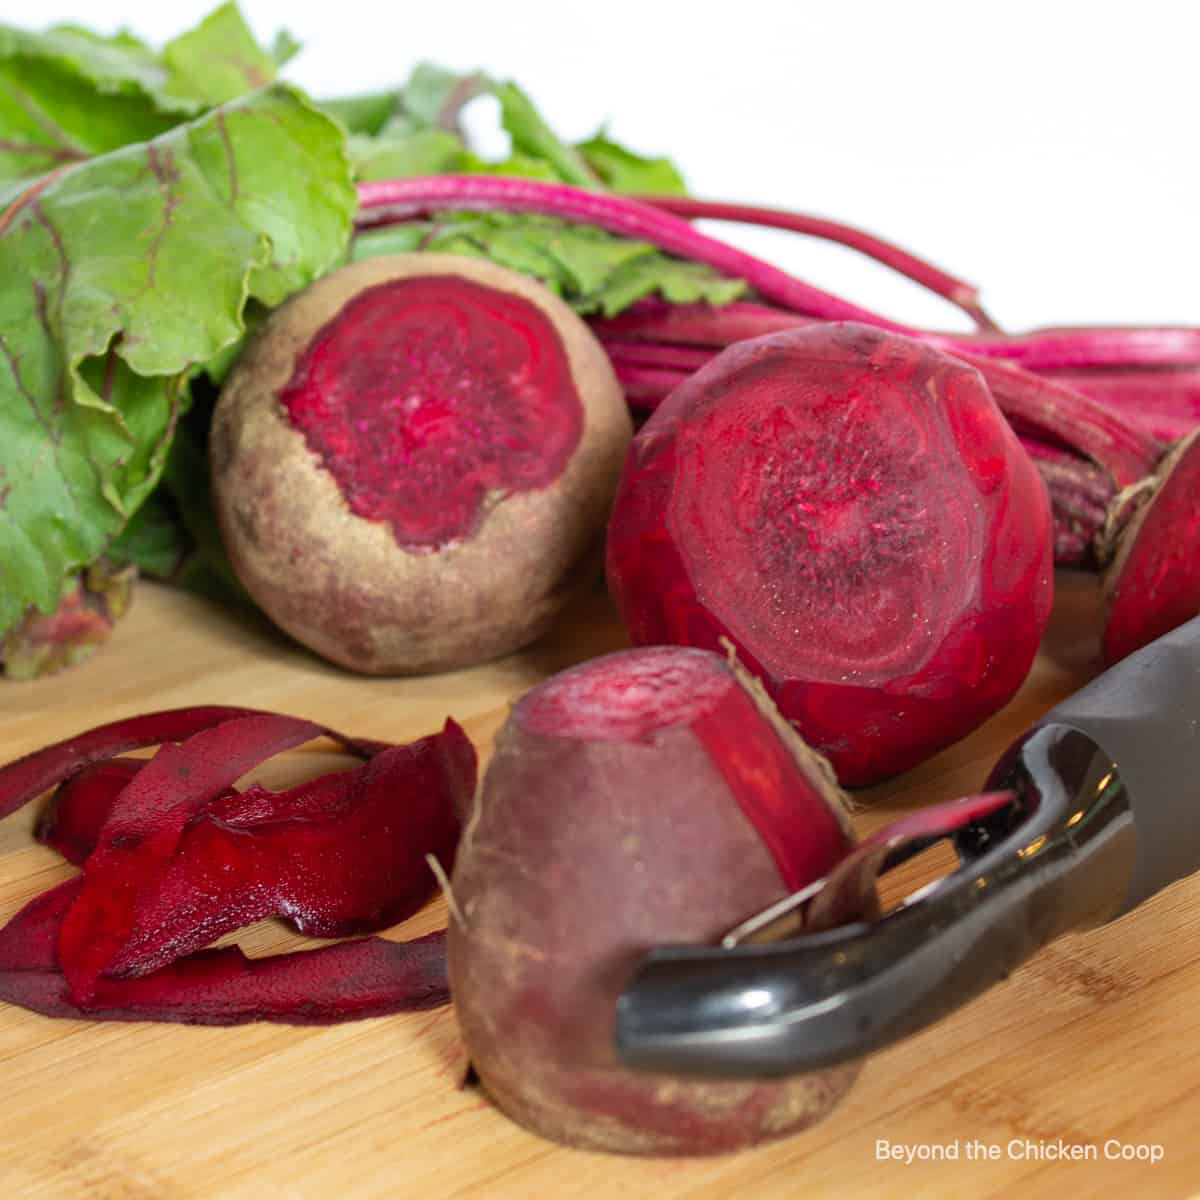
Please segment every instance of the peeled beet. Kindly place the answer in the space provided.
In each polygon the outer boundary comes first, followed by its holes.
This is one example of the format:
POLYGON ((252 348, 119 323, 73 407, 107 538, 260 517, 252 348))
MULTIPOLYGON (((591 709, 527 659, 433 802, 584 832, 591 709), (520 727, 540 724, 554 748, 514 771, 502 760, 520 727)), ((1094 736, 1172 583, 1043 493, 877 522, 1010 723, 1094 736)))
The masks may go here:
POLYGON ((749 916, 830 870, 850 850, 852 839, 828 765, 806 748, 752 680, 716 654, 688 648, 661 647, 608 654, 553 677, 520 699, 501 732, 451 877, 455 913, 448 932, 451 991, 468 1054, 488 1094, 507 1115, 542 1135, 580 1147, 648 1154, 701 1154, 734 1149, 804 1128, 824 1115, 852 1085, 856 1064, 786 1079, 730 1082, 638 1072, 617 1064, 612 1043, 617 996, 644 951, 663 942, 711 943, 749 916))
POLYGON ((540 283, 493 264, 452 255, 415 254, 368 259, 335 271, 275 311, 230 375, 214 414, 210 453, 216 508, 231 561, 247 590, 278 625, 331 661, 366 674, 420 673, 473 664, 524 646, 545 631, 598 547, 632 426, 607 356, 582 321, 540 283))
POLYGON ((808 326, 734 344, 687 380, 657 409, 632 443, 610 521, 607 573, 625 624, 636 644, 676 643, 714 649, 727 637, 809 744, 829 758, 843 784, 867 784, 906 769, 973 729, 1010 699, 1029 671, 1053 598, 1051 518, 1045 487, 976 370, 922 343, 865 326, 845 323, 808 326))

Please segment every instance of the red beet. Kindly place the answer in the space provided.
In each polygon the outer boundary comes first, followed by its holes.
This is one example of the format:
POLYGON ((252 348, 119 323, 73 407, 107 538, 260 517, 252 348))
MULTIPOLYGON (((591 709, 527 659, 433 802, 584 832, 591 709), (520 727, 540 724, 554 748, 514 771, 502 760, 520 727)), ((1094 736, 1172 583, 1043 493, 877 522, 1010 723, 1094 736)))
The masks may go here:
POLYGON ((1102 652, 1107 666, 1200 614, 1200 448, 1200 430, 1178 442, 1156 472, 1131 499, 1125 519, 1119 523, 1112 560, 1105 577, 1106 611, 1102 652))
POLYGON ((435 1007, 448 1001, 444 932, 401 943, 373 937, 310 950, 249 960, 236 946, 196 953, 146 977, 128 980, 97 979, 91 999, 83 1003, 70 992, 58 964, 57 946, 62 920, 77 899, 83 882, 74 878, 34 899, 0 931, 0 999, 48 1016, 99 1020, 164 1021, 203 1025, 236 1025, 258 1020, 305 1025, 330 1023, 435 1007))
POLYGON ((418 673, 468 665, 510 652, 542 635, 559 612, 577 576, 593 561, 632 426, 608 359, 584 323, 542 284, 490 263, 455 256, 415 254, 370 259, 335 271, 276 311, 230 375, 214 415, 210 444, 214 498, 230 559, 247 590, 280 627, 333 662, 368 674, 418 673))
POLYGON ((1049 613, 1052 583, 1051 523, 1045 488, 975 370, 916 341, 856 324, 825 324, 737 343, 679 387, 646 423, 632 445, 610 523, 607 571, 621 614, 636 644, 682 643, 715 649, 728 637, 808 743, 830 758, 844 784, 866 784, 908 768, 971 730, 1010 699, 1029 669, 1049 613))
POLYGON ((448 937, 452 994, 469 1055, 490 1097, 511 1117, 546 1137, 593 1148, 644 1153, 702 1153, 733 1149, 800 1129, 823 1116, 852 1084, 856 1065, 776 1081, 700 1081, 632 1071, 615 1062, 613 1028, 617 996, 643 952, 663 942, 713 942, 748 916, 828 871, 852 846, 841 798, 828 768, 780 718, 758 684, 718 655, 690 648, 657 647, 609 654, 555 676, 520 699, 501 732, 456 863, 451 887, 456 906, 448 937))

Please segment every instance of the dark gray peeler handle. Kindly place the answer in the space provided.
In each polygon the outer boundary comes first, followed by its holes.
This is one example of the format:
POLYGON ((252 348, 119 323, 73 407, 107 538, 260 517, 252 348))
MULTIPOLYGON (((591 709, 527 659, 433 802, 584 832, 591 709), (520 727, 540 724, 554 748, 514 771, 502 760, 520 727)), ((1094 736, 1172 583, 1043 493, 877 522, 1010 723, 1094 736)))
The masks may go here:
POLYGON ((1200 869, 1200 616, 1131 655, 1052 710, 1039 725, 1063 724, 1085 732, 1116 764, 1132 811, 1136 835, 1136 858, 1125 900, 1115 915, 1120 915, 1175 881, 1200 869))

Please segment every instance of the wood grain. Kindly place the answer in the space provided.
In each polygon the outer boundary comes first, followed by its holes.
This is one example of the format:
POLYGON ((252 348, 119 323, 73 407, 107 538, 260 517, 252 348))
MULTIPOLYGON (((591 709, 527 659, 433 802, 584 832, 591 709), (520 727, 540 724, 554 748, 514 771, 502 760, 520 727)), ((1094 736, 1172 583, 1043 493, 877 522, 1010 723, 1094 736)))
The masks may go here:
MULTIPOLYGON (((1200 880, 1193 877, 1112 926, 1054 944, 1004 983, 938 1026, 869 1060, 855 1091, 827 1121, 809 1133, 752 1151, 711 1160, 629 1160, 561 1149, 529 1136, 496 1113, 478 1091, 456 1086, 463 1064, 451 1010, 305 1030, 265 1025, 219 1030, 52 1021, 0 1004, 0 1061, 5 1095, 0 1131, 0 1196, 141 1200, 176 1198, 419 1197, 707 1200, 848 1196, 1083 1197, 1096 1195, 1186 1196, 1200 1183, 1200 1144, 1194 1135, 1200 1085, 1200 880), (879 1138, 904 1147, 959 1148, 959 1161, 901 1163, 876 1158, 879 1138), (1130 1145, 1161 1144, 1164 1161, 1151 1165, 1105 1160, 1107 1139, 1130 1145), (1010 1153, 1013 1140, 1044 1152, 1062 1142, 1098 1156, 1092 1161, 1055 1161, 1010 1153), (968 1141, 998 1146, 998 1161, 966 1161, 968 1141)), ((452 713, 486 752, 512 698, 558 667, 625 644, 603 596, 586 596, 539 648, 481 668, 422 680, 365 680, 348 676, 296 650, 259 620, 147 585, 111 645, 92 661, 56 679, 0 686, 0 758, 6 760, 91 725, 151 708, 214 701, 277 708, 364 735, 403 740, 427 733, 452 713)), ((1097 612, 1092 580, 1064 574, 1049 637, 1030 680, 1011 706, 976 734, 911 774, 864 794, 858 824, 871 829, 901 809, 974 790, 1013 735, 1095 671, 1097 612)), ((0 920, 68 872, 53 853, 31 842, 32 808, 0 823, 0 920)), ((240 936, 250 953, 303 946, 304 941, 265 923, 240 936)), ((258 777, 277 784, 327 764, 318 752, 297 752, 258 777)), ((444 923, 439 903, 394 931, 405 937, 444 923)), ((892 886, 915 887, 937 864, 924 857, 892 886)))

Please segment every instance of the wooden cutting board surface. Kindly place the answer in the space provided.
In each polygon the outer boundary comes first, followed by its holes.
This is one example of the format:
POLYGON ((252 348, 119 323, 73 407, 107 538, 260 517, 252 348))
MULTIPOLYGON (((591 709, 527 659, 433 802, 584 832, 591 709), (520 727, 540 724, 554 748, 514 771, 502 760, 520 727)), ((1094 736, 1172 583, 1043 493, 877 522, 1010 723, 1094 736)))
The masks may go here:
MULTIPOLYGON (((869 1060, 854 1091, 828 1120, 807 1133, 748 1152, 713 1159, 634 1160, 563 1149, 530 1136, 497 1113, 479 1091, 457 1087, 463 1060, 451 1009, 316 1029, 263 1025, 226 1029, 53 1021, 0 1003, 0 1196, 141 1200, 226 1197, 362 1197, 711 1200, 816 1197, 1181 1197, 1200 1188, 1200 877, 1182 882, 1115 925, 1053 944, 1004 983, 936 1027, 869 1060), (1157 1162, 1113 1160, 1114 1153, 1155 1155, 1157 1162), (910 1162, 882 1155, 882 1144, 916 1157, 910 1162)), ((88 663, 52 680, 0 686, 0 756, 4 761, 100 722, 143 711, 194 703, 229 703, 279 709, 380 739, 406 740, 436 729, 448 713, 460 720, 486 755, 510 701, 553 670, 625 643, 604 598, 584 598, 541 647, 482 668, 423 680, 365 680, 348 676, 291 647, 262 622, 147 584, 109 646, 88 663)), ((1030 680, 1009 708, 970 738, 913 773, 868 793, 859 824, 869 830, 903 809, 976 790, 1012 736, 1095 672, 1097 613, 1093 580, 1064 575, 1050 633, 1030 680)), ((36 805, 0 823, 0 921, 71 871, 30 837, 36 805)), ((299 751, 256 776, 277 785, 343 761, 319 751, 299 751)), ((239 938, 251 954, 300 947, 304 941, 267 922, 239 938)), ((410 937, 445 924, 440 902, 392 932, 410 937)), ((890 887, 908 890, 939 869, 924 856, 890 887)))

